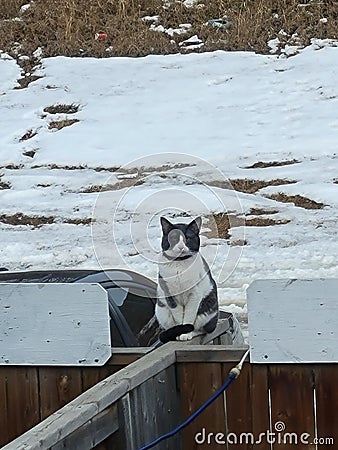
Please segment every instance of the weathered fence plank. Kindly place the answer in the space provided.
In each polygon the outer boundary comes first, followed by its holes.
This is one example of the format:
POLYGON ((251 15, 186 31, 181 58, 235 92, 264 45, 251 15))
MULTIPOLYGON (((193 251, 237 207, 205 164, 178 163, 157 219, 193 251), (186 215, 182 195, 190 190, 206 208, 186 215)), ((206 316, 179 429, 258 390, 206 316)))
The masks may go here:
POLYGON ((256 440, 259 440, 259 450, 271 450, 270 444, 267 441, 261 434, 267 432, 270 428, 269 394, 268 381, 268 371, 266 365, 251 365, 251 399, 252 421, 252 432, 256 440))
POLYGON ((103 441, 109 436, 118 430, 117 404, 115 404, 105 410, 76 430, 60 443, 51 447, 51 450, 90 450, 103 441))
MULTIPOLYGON (((9 428, 8 424, 9 414, 9 408, 7 396, 7 382, 8 372, 0 369, 0 404, 1 408, 0 417, 0 447, 16 437, 16 435, 12 436, 9 435, 9 428)), ((23 432, 21 423, 16 426, 20 426, 20 432, 23 432)))
POLYGON ((67 367, 63 368, 54 368, 40 368, 39 375, 41 410, 41 419, 44 419, 71 401, 82 393, 82 388, 81 371, 77 368, 71 368, 67 367))
POLYGON ((322 450, 331 450, 338 447, 338 390, 337 386, 338 370, 338 364, 333 364, 335 365, 316 366, 315 371, 316 410, 317 414, 317 436, 320 440, 319 447, 322 450))
MULTIPOLYGON (((200 363, 178 363, 178 370, 182 418, 184 420, 193 413, 206 401, 211 397, 222 384, 222 372, 220 363, 210 363, 206 364, 200 363)), ((183 443, 183 448, 191 450, 200 449, 208 449, 213 448, 208 441, 208 437, 212 435, 211 442, 214 442, 214 438, 216 434, 221 433, 225 434, 225 422, 224 399, 222 395, 216 400, 203 412, 186 428, 182 431, 183 443), (212 420, 208 419, 212 416, 212 420)))
POLYGON ((6 414, 1 414, 0 445, 2 445, 25 431, 30 429, 40 421, 39 411, 37 370, 35 368, 17 367, 6 367, 6 371, 1 370, 2 377, 0 379, 2 385, 1 394, 1 409, 6 411, 6 414))
POLYGON ((277 442, 273 444, 273 449, 290 450, 295 448, 295 439, 297 449, 315 450, 315 445, 310 444, 315 436, 315 426, 313 394, 314 383, 313 372, 310 365, 302 365, 289 364, 285 365, 273 365, 269 366, 269 385, 271 396, 271 411, 272 431, 276 433, 276 439, 281 439, 283 442, 277 442), (311 437, 308 444, 301 443, 301 437, 304 433, 308 433, 311 437))
MULTIPOLYGON (((248 450, 253 448, 251 437, 253 436, 246 433, 250 433, 252 429, 251 387, 252 386, 251 371, 250 364, 245 364, 242 369, 240 377, 234 381, 225 393, 227 417, 228 445, 229 450, 248 450)), ((234 365, 234 364, 223 364, 223 379, 226 380, 229 374, 229 372, 234 365)), ((263 404, 260 408, 264 408, 263 404)), ((267 404, 265 408, 269 408, 267 404)))

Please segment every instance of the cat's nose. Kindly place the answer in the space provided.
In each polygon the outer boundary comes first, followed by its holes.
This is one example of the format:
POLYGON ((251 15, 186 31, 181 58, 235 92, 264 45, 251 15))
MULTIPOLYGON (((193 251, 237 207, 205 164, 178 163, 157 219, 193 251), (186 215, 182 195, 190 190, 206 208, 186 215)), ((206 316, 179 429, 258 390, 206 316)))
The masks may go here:
POLYGON ((184 243, 182 242, 180 242, 177 247, 178 247, 179 250, 183 250, 184 248, 184 243))

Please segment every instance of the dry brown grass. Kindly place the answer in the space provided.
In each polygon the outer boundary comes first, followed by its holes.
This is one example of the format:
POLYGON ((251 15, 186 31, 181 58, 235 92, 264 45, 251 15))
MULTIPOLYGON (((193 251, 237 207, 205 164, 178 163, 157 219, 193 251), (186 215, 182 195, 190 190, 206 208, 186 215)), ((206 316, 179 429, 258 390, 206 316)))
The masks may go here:
POLYGON ((37 135, 37 130, 30 129, 25 133, 24 134, 19 140, 20 142, 28 140, 32 138, 37 135))
POLYGON ((275 194, 267 195, 267 197, 271 199, 279 202, 288 203, 294 203, 296 207, 301 207, 301 208, 314 210, 315 209, 323 209, 326 205, 320 202, 317 202, 308 198, 304 197, 300 195, 287 195, 283 193, 277 193, 275 194))
POLYGON ((252 226, 259 227, 268 226, 281 225, 286 224, 290 222, 290 220, 286 219, 274 219, 270 218, 256 217, 257 218, 246 219, 245 224, 247 226, 252 226))
POLYGON ((0 190, 4 190, 12 188, 10 187, 12 186, 8 183, 1 180, 1 176, 0 179, 0 190))
POLYGON ((19 83, 19 86, 17 86, 13 89, 24 89, 28 87, 30 83, 31 83, 43 77, 29 74, 26 74, 21 78, 16 81, 19 83))
POLYGON ((268 162, 258 161, 258 162, 244 168, 248 169, 263 168, 276 167, 290 165, 296 164, 301 162, 295 159, 291 159, 293 160, 275 161, 268 162))
POLYGON ((73 114, 79 111, 79 105, 75 104, 56 104, 44 108, 43 111, 48 113, 51 114, 73 114))
POLYGON ((288 184, 292 184, 297 182, 296 180, 280 179, 264 180, 260 180, 244 178, 242 179, 233 179, 222 181, 218 181, 216 180, 208 182, 206 184, 213 187, 217 187, 225 189, 233 189, 236 191, 246 193, 254 193, 263 188, 270 186, 275 186, 288 184))
POLYGON ((51 121, 49 124, 49 129, 53 129, 60 130, 64 128, 72 125, 80 121, 78 120, 80 119, 65 119, 63 120, 51 121))
POLYGON ((257 216, 262 215, 268 215, 275 214, 279 213, 279 211, 275 209, 270 209, 272 210, 257 208, 251 208, 247 215, 253 215, 257 216))
POLYGON ((205 44, 201 51, 208 51, 217 49, 232 50, 251 50, 262 53, 268 52, 267 41, 277 36, 279 31, 283 29, 286 33, 284 37, 278 36, 287 43, 292 43, 296 32, 300 45, 307 45, 312 37, 323 38, 338 38, 337 11, 337 2, 333 0, 318 1, 314 0, 226 0, 203 0, 204 7, 185 8, 182 1, 170 2, 171 6, 164 9, 162 0, 105 0, 59 0, 35 0, 31 7, 21 17, 22 21, 3 21, 19 16, 19 8, 28 0, 1 0, 0 17, 0 48, 12 53, 14 41, 22 45, 21 53, 30 54, 38 47, 42 47, 45 56, 59 55, 107 57, 107 47, 113 47, 109 55, 118 56, 141 56, 149 54, 166 54, 179 51, 178 42, 196 33, 205 44), (160 24, 167 28, 177 28, 180 23, 191 23, 192 27, 187 34, 171 38, 165 34, 151 31, 148 23, 141 20, 143 16, 160 14, 160 24), (226 16, 234 25, 225 31, 206 25, 209 19, 222 17, 226 16), (95 33, 103 31, 108 35, 105 41, 94 40, 95 33), (324 24, 319 20, 324 17, 329 20, 324 24))
MULTIPOLYGON (((211 230, 203 234, 209 238, 230 239, 230 229, 235 227, 244 226, 248 226, 259 227, 281 225, 291 222, 287 219, 276 219, 259 216, 266 213, 262 210, 258 210, 258 217, 253 217, 247 218, 244 216, 222 213, 214 214, 208 217, 208 222, 207 226, 211 230)), ((246 241, 238 241, 237 243, 233 243, 233 245, 245 245, 246 241)), ((254 210, 250 210, 246 216, 248 215, 252 216, 254 210)), ((271 212, 267 212, 267 214, 271 214, 271 212)))
POLYGON ((92 193, 108 191, 114 191, 141 185, 145 182, 144 181, 140 179, 124 179, 114 184, 98 185, 92 185, 86 188, 82 191, 80 192, 85 193, 92 193))
POLYGON ((54 216, 40 216, 32 215, 32 216, 21 213, 14 214, 0 214, 0 222, 6 224, 16 226, 24 225, 26 226, 30 226, 33 228, 38 228, 44 225, 52 224, 56 222, 59 222, 78 225, 80 224, 84 225, 88 225, 92 222, 91 218, 65 218, 61 220, 54 216))

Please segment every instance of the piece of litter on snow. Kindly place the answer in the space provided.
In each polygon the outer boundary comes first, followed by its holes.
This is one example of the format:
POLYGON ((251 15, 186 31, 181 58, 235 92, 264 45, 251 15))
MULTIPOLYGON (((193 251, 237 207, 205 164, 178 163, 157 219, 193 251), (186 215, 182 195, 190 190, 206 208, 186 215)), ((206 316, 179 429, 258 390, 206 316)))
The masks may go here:
POLYGON ((26 12, 31 6, 31 4, 29 3, 22 5, 20 9, 20 14, 22 14, 26 12))
POLYGON ((224 29, 228 29, 232 26, 232 22, 225 19, 219 18, 221 19, 212 19, 208 20, 208 24, 216 28, 224 29))
POLYGON ((188 39, 179 43, 179 46, 186 49, 194 49, 202 47, 204 45, 203 41, 199 39, 197 35, 194 35, 188 39))
POLYGON ((144 16, 141 20, 144 22, 155 22, 159 21, 160 17, 159 15, 156 15, 152 16, 144 16))
POLYGON ((107 38, 107 34, 104 32, 99 32, 95 34, 95 40, 106 40, 107 38))

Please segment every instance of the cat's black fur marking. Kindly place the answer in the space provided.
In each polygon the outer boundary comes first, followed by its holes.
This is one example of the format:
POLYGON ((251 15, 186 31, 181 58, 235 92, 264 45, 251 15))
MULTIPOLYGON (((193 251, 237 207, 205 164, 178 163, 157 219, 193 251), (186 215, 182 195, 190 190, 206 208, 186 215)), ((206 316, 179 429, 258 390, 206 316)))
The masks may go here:
POLYGON ((182 232, 186 238, 187 244, 189 248, 192 252, 198 252, 200 246, 199 229, 195 221, 189 224, 181 224, 183 223, 175 224, 171 224, 168 220, 161 216, 161 222, 163 233, 162 240, 162 244, 161 242, 163 253, 170 248, 169 237, 170 233, 170 239, 176 240, 175 238, 178 240, 181 233, 177 233, 176 230, 178 230, 182 232))
POLYGON ((159 273, 158 278, 160 287, 162 288, 166 295, 166 299, 167 303, 170 308, 174 308, 177 307, 177 304, 175 300, 170 294, 166 283, 162 276, 159 273))
POLYGON ((193 331, 195 327, 191 324, 185 324, 183 325, 177 325, 167 330, 163 331, 159 334, 159 339, 163 344, 168 342, 171 341, 176 341, 176 338, 182 334, 188 333, 193 331))

